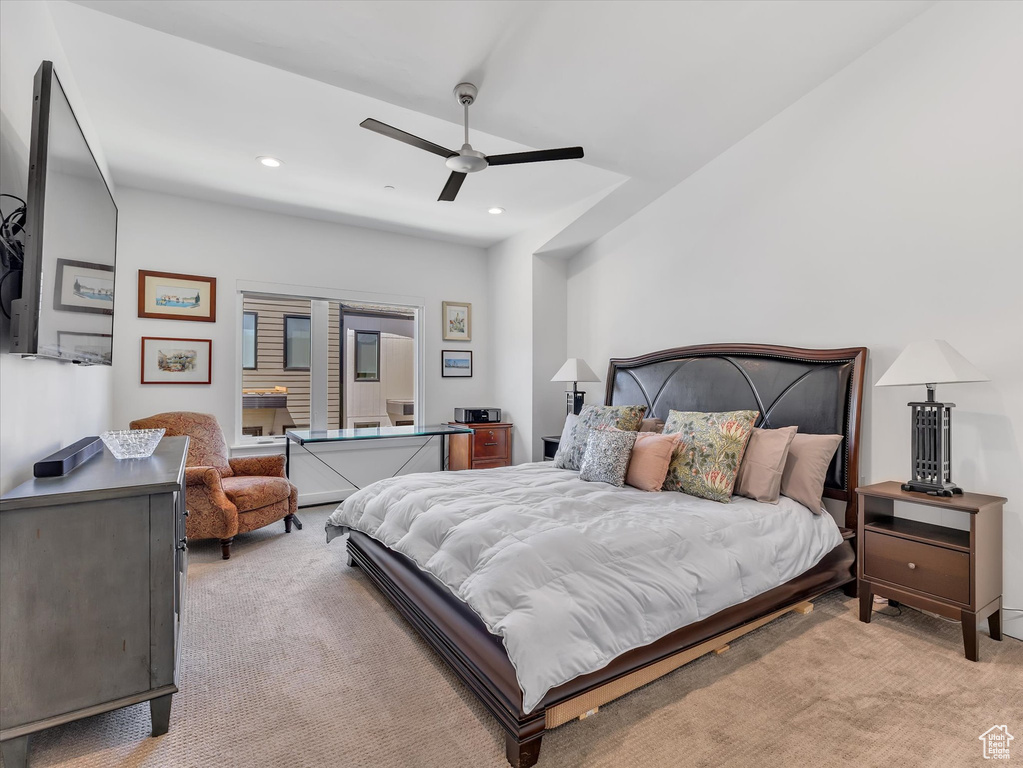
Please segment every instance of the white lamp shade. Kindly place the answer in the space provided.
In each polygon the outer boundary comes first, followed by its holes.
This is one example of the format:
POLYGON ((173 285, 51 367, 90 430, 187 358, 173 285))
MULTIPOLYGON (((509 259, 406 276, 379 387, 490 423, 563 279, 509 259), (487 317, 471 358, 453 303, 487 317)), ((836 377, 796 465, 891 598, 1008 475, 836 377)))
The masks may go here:
POLYGON ((989 381, 990 379, 978 370, 949 344, 942 340, 916 341, 907 346, 891 366, 878 381, 875 386, 895 386, 929 384, 959 383, 989 381))
POLYGON ((593 371, 582 358, 570 358, 566 362, 551 379, 552 382, 596 382, 600 380, 593 371))

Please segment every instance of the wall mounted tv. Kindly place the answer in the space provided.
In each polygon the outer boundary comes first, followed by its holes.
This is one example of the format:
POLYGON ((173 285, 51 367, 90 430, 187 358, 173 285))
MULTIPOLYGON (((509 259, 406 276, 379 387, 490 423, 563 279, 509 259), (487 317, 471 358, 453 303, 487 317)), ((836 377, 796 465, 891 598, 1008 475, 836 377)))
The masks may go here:
POLYGON ((114 200, 50 61, 44 61, 35 75, 27 202, 25 256, 21 298, 12 303, 10 352, 88 364, 111 364, 112 346, 117 210, 114 200))

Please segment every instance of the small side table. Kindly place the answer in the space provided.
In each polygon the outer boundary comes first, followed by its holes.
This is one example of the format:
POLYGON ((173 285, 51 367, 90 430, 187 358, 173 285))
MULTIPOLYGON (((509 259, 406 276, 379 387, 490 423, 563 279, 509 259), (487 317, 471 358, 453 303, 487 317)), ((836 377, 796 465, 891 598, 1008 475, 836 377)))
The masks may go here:
POLYGON ((559 447, 560 441, 560 435, 555 436, 547 436, 541 437, 543 444, 543 461, 553 461, 559 447))
POLYGON ((449 422, 450 427, 466 428, 469 434, 454 435, 449 438, 449 456, 448 469, 453 471, 475 469, 485 469, 511 466, 512 437, 511 432, 513 425, 507 422, 495 423, 463 423, 449 422))
POLYGON ((861 510, 858 523, 858 578, 861 621, 870 623, 874 594, 962 622, 965 658, 979 661, 977 622, 987 619, 992 640, 1001 640, 1002 561, 1002 512, 1006 498, 972 493, 946 498, 902 490, 899 482, 885 482, 857 489, 861 510), (910 503, 969 514, 970 530, 962 530, 932 523, 894 517, 894 501, 910 503))

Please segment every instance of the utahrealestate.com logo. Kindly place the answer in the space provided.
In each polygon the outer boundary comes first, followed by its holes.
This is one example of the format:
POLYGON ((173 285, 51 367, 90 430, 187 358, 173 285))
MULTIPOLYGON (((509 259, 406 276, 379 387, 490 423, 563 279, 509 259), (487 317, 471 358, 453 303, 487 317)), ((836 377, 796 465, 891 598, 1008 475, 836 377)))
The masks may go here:
POLYGON ((1010 742, 1015 738, 1008 732, 1006 724, 998 726, 993 726, 978 737, 983 743, 983 757, 986 759, 1009 760, 1010 756, 1010 742))

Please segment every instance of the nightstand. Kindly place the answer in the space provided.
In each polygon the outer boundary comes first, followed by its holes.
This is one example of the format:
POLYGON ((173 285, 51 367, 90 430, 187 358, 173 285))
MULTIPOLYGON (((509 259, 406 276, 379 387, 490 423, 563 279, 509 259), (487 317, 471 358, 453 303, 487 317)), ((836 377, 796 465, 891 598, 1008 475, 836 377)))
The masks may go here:
POLYGON ((452 425, 473 428, 473 434, 449 435, 448 464, 449 470, 482 469, 511 466, 511 423, 481 423, 457 424, 451 421, 452 425))
POLYGON ((543 444, 543 461, 553 461, 559 447, 560 441, 560 435, 555 436, 549 436, 541 437, 543 444))
POLYGON ((886 482, 857 489, 861 509, 858 525, 858 578, 861 622, 870 622, 874 594, 961 622, 966 659, 979 661, 977 624, 987 617, 991 639, 1001 640, 1002 548, 1002 511, 1006 498, 969 493, 948 498, 901 490, 899 482, 886 482), (969 530, 894 517, 895 501, 922 505, 935 510, 948 510, 969 515, 969 530))

